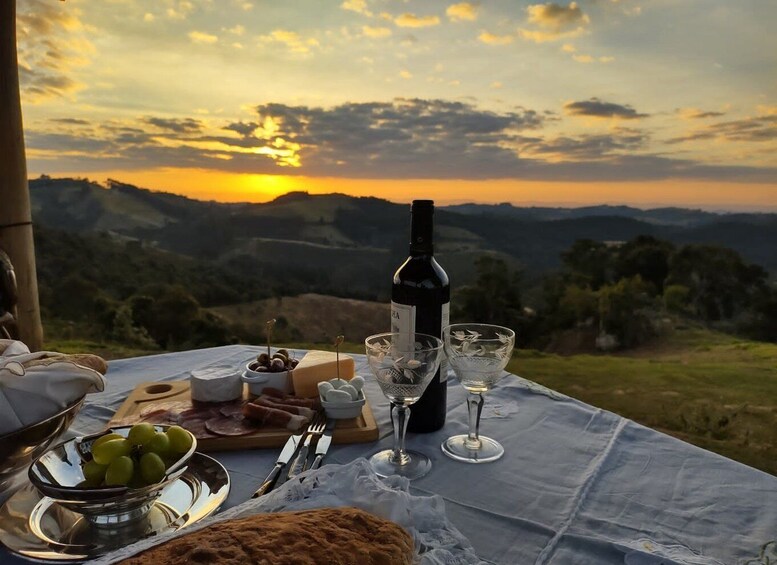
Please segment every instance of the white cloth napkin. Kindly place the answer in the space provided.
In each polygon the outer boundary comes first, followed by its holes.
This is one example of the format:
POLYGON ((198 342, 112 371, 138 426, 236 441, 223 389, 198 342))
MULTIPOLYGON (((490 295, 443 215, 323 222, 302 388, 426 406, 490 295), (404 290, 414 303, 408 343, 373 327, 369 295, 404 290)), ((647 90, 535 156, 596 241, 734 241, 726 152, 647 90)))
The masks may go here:
POLYGON ((99 372, 64 359, 53 360, 46 364, 29 367, 24 366, 30 361, 57 355, 50 352, 42 352, 30 353, 26 346, 20 342, 10 342, 4 339, 0 344, 0 436, 21 428, 44 420, 56 414, 87 393, 104 391, 105 379, 99 372))
POLYGON ((413 536, 419 565, 478 565, 484 563, 476 555, 470 543, 446 517, 443 498, 436 496, 416 496, 409 493, 409 480, 396 476, 381 479, 377 477, 365 459, 358 459, 345 465, 325 465, 319 469, 306 472, 298 476, 305 481, 288 481, 268 495, 248 501, 177 532, 153 536, 110 553, 94 561, 92 565, 106 565, 115 563, 175 537, 201 529, 211 524, 229 519, 240 518, 260 513, 305 510, 328 507, 353 506, 395 522, 406 529, 413 536))

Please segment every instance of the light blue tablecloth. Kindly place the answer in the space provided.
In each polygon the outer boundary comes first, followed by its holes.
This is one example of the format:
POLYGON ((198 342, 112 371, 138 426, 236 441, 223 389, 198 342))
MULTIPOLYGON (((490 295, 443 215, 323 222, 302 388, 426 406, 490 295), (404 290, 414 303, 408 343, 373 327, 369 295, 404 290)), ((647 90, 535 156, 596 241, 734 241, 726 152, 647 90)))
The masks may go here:
MULTIPOLYGON (((777 478, 675 439, 610 413, 568 398, 514 376, 507 376, 487 397, 480 431, 502 442, 507 452, 502 460, 481 466, 451 461, 442 454, 439 444, 449 435, 466 431, 467 414, 464 391, 452 377, 448 391, 448 417, 444 429, 436 433, 408 436, 408 447, 426 452, 433 459, 433 472, 412 484, 419 494, 437 493, 445 499, 447 516, 468 537, 483 560, 503 564, 592 564, 622 563, 630 565, 713 564, 737 565, 777 563, 777 478), (764 550, 772 561, 758 557, 764 550)), ((90 397, 70 432, 89 433, 100 430, 139 382, 185 379, 192 368, 229 364, 239 367, 261 350, 257 347, 232 346, 111 361, 106 392, 90 397)), ((273 466, 278 449, 215 453, 231 474, 233 486, 225 508, 246 501, 273 466)), ((372 379, 363 356, 356 356, 357 371, 367 378, 366 393, 380 427, 380 443, 334 446, 325 460, 329 463, 343 463, 391 445, 391 427, 387 402, 372 379)), ((26 562, 0 549, 0 564, 26 562)))

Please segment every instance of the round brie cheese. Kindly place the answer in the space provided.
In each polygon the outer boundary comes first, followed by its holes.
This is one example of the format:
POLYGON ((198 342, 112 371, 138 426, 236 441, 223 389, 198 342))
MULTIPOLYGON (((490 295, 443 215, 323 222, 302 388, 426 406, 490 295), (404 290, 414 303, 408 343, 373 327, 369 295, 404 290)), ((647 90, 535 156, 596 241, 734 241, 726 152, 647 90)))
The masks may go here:
POLYGON ((223 402, 235 400, 242 398, 243 392, 243 385, 240 374, 235 368, 227 366, 216 366, 190 371, 190 384, 191 396, 193 400, 204 402, 223 402))

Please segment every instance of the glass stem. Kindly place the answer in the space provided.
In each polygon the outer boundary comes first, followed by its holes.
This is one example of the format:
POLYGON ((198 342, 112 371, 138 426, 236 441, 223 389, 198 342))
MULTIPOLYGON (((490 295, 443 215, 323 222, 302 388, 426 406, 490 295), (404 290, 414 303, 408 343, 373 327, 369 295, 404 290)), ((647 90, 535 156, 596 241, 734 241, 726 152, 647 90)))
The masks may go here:
POLYGON ((394 435, 394 443, 393 452, 391 458, 392 463, 400 465, 404 465, 408 463, 410 459, 405 450, 405 440, 406 432, 410 410, 409 407, 392 403, 391 413, 394 435))
POLYGON ((464 443, 466 448, 476 450, 481 447, 481 442, 479 438, 479 423, 484 402, 482 394, 478 393, 470 392, 467 397, 469 426, 468 436, 464 443))

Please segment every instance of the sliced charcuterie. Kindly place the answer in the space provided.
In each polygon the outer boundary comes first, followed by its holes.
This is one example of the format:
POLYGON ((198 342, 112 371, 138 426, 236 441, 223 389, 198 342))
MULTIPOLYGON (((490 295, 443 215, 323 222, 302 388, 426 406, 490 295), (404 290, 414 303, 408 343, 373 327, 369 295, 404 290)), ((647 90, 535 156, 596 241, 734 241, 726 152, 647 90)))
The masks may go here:
POLYGON ((243 415, 250 420, 260 425, 285 428, 291 430, 297 430, 310 421, 302 416, 293 414, 277 409, 250 403, 246 403, 243 408, 243 415))

